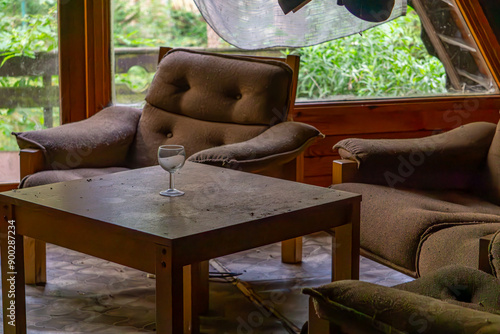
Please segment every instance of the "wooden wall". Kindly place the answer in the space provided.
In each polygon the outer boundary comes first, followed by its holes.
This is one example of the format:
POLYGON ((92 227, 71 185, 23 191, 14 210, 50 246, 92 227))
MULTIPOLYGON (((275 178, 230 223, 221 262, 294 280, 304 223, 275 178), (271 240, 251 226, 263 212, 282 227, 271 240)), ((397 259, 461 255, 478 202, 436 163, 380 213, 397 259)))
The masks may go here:
POLYGON ((309 148, 305 155, 305 182, 313 185, 328 186, 331 182, 331 162, 340 157, 332 150, 332 146, 341 139, 353 137, 362 138, 417 138, 452 129, 471 122, 480 121, 498 122, 499 118, 500 102, 500 97, 483 97, 473 96, 465 98, 425 98, 406 101, 396 99, 379 101, 343 102, 318 104, 314 105, 306 104, 298 104, 295 110, 294 120, 310 124, 318 128, 327 137, 309 148))

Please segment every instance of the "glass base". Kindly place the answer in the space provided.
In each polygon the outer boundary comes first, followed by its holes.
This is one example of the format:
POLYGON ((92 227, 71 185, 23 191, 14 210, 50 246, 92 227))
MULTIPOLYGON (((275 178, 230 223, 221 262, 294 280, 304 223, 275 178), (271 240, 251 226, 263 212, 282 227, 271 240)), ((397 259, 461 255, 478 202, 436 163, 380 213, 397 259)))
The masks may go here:
POLYGON ((160 192, 160 195, 170 197, 180 196, 184 195, 184 192, 176 189, 169 189, 160 192))

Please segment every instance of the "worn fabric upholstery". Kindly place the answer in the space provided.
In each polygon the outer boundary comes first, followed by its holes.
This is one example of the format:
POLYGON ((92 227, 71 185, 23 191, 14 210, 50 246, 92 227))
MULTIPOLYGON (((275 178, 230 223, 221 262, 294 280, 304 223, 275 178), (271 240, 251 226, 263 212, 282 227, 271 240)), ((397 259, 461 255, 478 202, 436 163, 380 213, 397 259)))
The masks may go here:
POLYGON ((272 165, 283 164, 291 160, 320 135, 319 131, 315 128, 307 124, 296 122, 283 122, 272 127, 260 135, 245 142, 215 147, 196 153, 187 160, 191 161, 208 164, 221 167, 227 167, 249 172, 257 172, 272 164, 272 165))
POLYGON ((307 288, 302 291, 313 298, 315 310, 319 317, 340 326, 343 333, 396 333, 433 334, 437 333, 456 334, 491 334, 500 332, 500 316, 498 315, 500 295, 500 282, 493 277, 477 270, 456 266, 443 268, 432 275, 393 288, 380 286, 365 282, 348 280, 335 282, 316 288, 307 288))
MULTIPOLYGON (((342 158, 349 159, 357 161, 359 168, 355 182, 378 184, 393 187, 408 187, 422 189, 477 189, 482 183, 482 174, 477 172, 484 169, 487 154, 495 132, 495 124, 485 122, 477 122, 465 125, 453 130, 440 134, 423 138, 411 139, 379 139, 375 140, 351 138, 340 141, 332 149, 338 149, 342 158)), ((500 138, 499 143, 499 153, 500 151, 500 138)))
MULTIPOLYGON (((357 183, 345 183, 332 186, 333 189, 342 190, 362 194, 363 200, 361 207, 361 247, 370 257, 389 266, 412 276, 418 276, 419 270, 418 264, 424 265, 424 271, 431 271, 437 268, 431 264, 428 268, 428 262, 451 264, 454 260, 464 264, 464 259, 460 259, 465 249, 458 247, 446 248, 429 246, 435 243, 432 235, 441 231, 448 231, 458 226, 471 225, 482 226, 485 235, 500 224, 500 207, 464 191, 457 191, 401 189, 393 189, 385 186, 357 183), (423 246, 432 248, 433 252, 426 251, 421 251, 423 246), (442 249, 445 253, 437 254, 438 249, 442 249)), ((476 264, 478 255, 474 252, 474 262, 468 264, 472 266, 476 264)), ((450 241, 442 241, 444 246, 450 241)), ((477 248, 479 243, 477 238, 477 248)))
POLYGON ((500 220, 495 223, 490 223, 474 222, 470 224, 465 223, 461 224, 453 225, 448 228, 440 229, 431 233, 427 233, 421 242, 417 256, 417 268, 419 276, 425 276, 434 271, 451 263, 477 268, 479 267, 479 239, 500 230, 500 220))
POLYGON ((166 112, 147 104, 144 108, 144 115, 141 119, 136 139, 129 156, 129 166, 132 168, 145 167, 157 164, 157 150, 160 145, 175 144, 184 145, 187 157, 197 152, 217 146, 242 142, 258 135, 269 128, 268 127, 259 125, 255 126, 226 123, 213 122, 195 119, 185 116, 166 112))
POLYGON ((432 273, 423 276, 416 280, 395 286, 394 288, 419 294, 442 300, 458 305, 492 313, 500 314, 500 281, 493 276, 482 271, 469 267, 457 265, 449 265, 441 268, 432 273))
POLYGON ((167 54, 160 63, 156 74, 146 98, 146 104, 139 125, 137 137, 132 147, 131 158, 132 167, 144 167, 154 163, 158 146, 168 144, 181 144, 185 146, 187 156, 212 147, 237 143, 253 138, 272 126, 286 120, 289 104, 289 90, 292 80, 292 71, 289 66, 279 61, 265 60, 258 60, 246 57, 222 55, 179 49, 174 49, 167 54))
POLYGON ((55 170, 62 170, 78 168, 91 168, 122 167, 127 165, 126 161, 129 148, 134 139, 138 122, 142 111, 133 108, 113 106, 105 109, 88 119, 53 128, 36 131, 21 132, 13 133, 17 138, 20 149, 33 148, 42 150, 45 156, 46 165, 44 169, 55 170))
POLYGON ((68 170, 60 170, 56 171, 52 170, 43 171, 30 175, 26 177, 21 181, 20 188, 24 188, 42 185, 59 182, 70 181, 85 178, 89 178, 101 176, 108 174, 129 170, 128 168, 120 167, 111 167, 107 168, 84 168, 68 170))

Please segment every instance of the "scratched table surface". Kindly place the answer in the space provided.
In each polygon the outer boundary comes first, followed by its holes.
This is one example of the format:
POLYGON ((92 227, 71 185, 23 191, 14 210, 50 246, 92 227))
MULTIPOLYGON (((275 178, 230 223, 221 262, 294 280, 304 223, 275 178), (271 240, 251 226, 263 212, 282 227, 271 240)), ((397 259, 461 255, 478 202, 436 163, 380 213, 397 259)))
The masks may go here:
POLYGON ((291 218, 290 214, 302 212, 306 215, 308 209, 319 208, 330 203, 359 199, 360 195, 305 184, 194 163, 186 162, 185 166, 175 174, 175 187, 185 192, 184 196, 170 198, 158 195, 160 191, 169 188, 169 174, 157 166, 116 173, 103 176, 16 190, 0 193, 0 202, 17 206, 30 207, 49 208, 138 231, 163 239, 174 240, 237 226, 254 221, 261 221, 264 229, 266 218, 276 216, 287 216, 291 218))

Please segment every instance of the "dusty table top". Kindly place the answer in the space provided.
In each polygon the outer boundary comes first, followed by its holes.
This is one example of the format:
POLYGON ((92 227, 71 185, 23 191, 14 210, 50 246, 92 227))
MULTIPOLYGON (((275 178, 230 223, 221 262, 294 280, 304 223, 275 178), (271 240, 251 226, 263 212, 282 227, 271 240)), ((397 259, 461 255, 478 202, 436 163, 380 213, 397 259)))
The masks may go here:
POLYGON ((158 195, 160 191, 168 188, 169 176, 160 166, 156 166, 111 174, 99 177, 52 184, 0 193, 0 202, 23 207, 39 208, 46 207, 142 232, 170 240, 256 221, 264 221, 268 218, 294 212, 298 212, 334 202, 360 201, 360 195, 253 174, 195 163, 186 162, 185 166, 175 174, 175 186, 185 192, 184 196, 170 198, 158 195))

